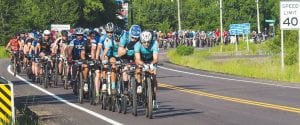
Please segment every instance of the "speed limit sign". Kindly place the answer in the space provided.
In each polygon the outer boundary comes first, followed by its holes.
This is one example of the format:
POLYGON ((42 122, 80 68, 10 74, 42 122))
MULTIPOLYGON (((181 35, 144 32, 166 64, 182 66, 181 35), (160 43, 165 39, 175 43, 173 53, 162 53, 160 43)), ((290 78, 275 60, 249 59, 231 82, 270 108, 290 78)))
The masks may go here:
POLYGON ((280 28, 283 30, 295 30, 300 29, 300 1, 298 0, 296 1, 280 1, 280 28))

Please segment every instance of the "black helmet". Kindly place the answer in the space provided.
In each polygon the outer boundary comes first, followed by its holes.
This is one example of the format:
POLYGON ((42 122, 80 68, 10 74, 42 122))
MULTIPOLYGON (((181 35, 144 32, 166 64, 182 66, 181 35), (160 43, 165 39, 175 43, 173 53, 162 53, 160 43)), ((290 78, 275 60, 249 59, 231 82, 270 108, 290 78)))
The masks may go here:
POLYGON ((68 37, 68 31, 64 30, 62 32, 61 30, 61 35, 67 37, 68 37))

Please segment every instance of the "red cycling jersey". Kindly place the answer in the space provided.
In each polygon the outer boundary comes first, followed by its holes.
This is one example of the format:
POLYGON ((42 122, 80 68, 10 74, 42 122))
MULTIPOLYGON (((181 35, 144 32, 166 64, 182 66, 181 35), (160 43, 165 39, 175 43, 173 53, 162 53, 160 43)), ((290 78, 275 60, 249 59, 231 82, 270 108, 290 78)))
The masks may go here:
POLYGON ((14 51, 18 51, 20 47, 19 42, 17 38, 14 38, 10 39, 9 43, 11 47, 11 50, 14 51))

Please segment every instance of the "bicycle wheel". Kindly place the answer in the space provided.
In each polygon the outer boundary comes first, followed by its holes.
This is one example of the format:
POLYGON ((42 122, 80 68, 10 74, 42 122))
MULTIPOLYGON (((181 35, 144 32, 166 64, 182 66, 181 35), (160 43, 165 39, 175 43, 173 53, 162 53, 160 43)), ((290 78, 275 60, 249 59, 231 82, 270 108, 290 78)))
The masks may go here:
POLYGON ((95 105, 96 103, 95 102, 96 94, 94 84, 94 73, 92 72, 90 72, 90 76, 89 80, 90 84, 88 85, 90 85, 89 90, 89 94, 91 98, 90 101, 91 105, 95 105))
POLYGON ((121 100, 122 94, 124 97, 123 92, 123 87, 122 82, 123 84, 122 79, 122 78, 120 74, 118 72, 117 83, 117 87, 116 90, 117 88, 116 102, 115 100, 116 104, 116 108, 118 113, 121 113, 122 111, 122 101, 121 103, 122 99, 121 100))
POLYGON ((127 112, 127 100, 128 96, 125 96, 125 95, 121 97, 121 103, 122 101, 121 105, 121 109, 123 114, 126 114, 127 112))
POLYGON ((79 103, 83 104, 81 103, 83 103, 83 98, 84 94, 83 89, 83 83, 84 85, 83 80, 83 75, 80 71, 80 73, 78 73, 79 77, 79 81, 77 82, 78 84, 79 90, 79 94, 78 99, 79 103))
POLYGON ((44 72, 43 77, 44 75, 44 80, 43 85, 44 83, 44 88, 48 88, 48 83, 49 81, 48 76, 49 78, 48 74, 49 76, 48 71, 48 66, 46 66, 48 65, 44 66, 44 72))
POLYGON ((57 59, 54 66, 54 80, 53 78, 54 82, 54 86, 57 86, 58 80, 58 64, 57 59))
POLYGON ((132 91, 132 114, 135 116, 137 116, 137 92, 136 87, 137 89, 135 79, 134 77, 130 77, 130 81, 132 86, 131 85, 132 89, 131 87, 132 91))
POLYGON ((64 89, 68 89, 68 79, 69 73, 68 75, 67 70, 68 66, 67 68, 66 64, 63 65, 63 70, 62 77, 64 85, 64 89))
POLYGON ((100 98, 101 102, 101 109, 106 110, 107 108, 107 93, 105 92, 104 91, 101 95, 101 100, 100 98))
POLYGON ((16 76, 16 67, 17 63, 16 65, 17 61, 16 63, 16 57, 14 57, 14 61, 13 68, 14 76, 16 76))
POLYGON ((152 119, 153 107, 153 89, 152 82, 150 78, 151 77, 146 77, 147 87, 147 100, 146 113, 146 117, 149 117, 147 118, 152 119))

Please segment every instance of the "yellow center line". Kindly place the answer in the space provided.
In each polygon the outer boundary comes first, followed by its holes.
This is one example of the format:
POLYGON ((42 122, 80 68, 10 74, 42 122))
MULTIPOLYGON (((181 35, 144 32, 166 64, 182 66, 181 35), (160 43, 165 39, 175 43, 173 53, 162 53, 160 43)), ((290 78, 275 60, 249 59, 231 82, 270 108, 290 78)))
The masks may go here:
POLYGON ((159 83, 159 87, 162 87, 175 90, 192 94, 208 97, 218 99, 234 102, 239 103, 251 105, 262 107, 279 110, 291 112, 295 113, 299 113, 300 115, 300 108, 286 106, 273 104, 261 102, 250 100, 238 98, 231 97, 219 95, 209 93, 201 91, 192 90, 190 89, 186 89, 184 88, 171 85, 162 83, 159 83))

